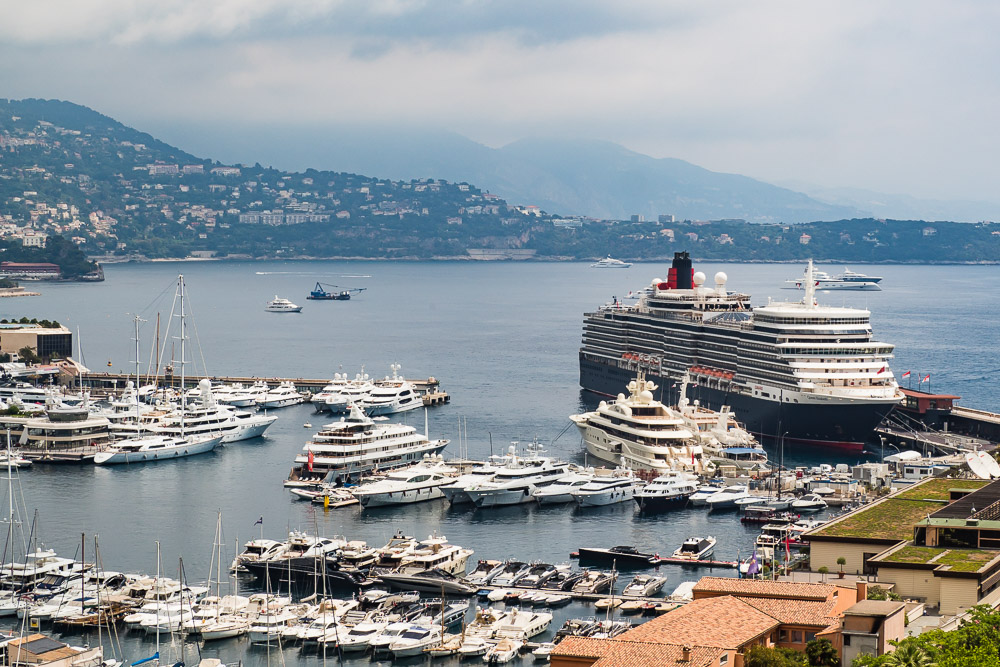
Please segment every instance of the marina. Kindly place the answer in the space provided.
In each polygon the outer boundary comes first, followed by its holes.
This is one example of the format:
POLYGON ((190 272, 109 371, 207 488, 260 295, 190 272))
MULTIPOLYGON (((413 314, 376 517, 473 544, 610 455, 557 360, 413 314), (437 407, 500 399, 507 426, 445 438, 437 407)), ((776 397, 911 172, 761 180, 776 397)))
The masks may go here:
MULTIPOLYGON (((232 545, 257 535, 280 538, 286 526, 316 535, 341 535, 373 545, 386 544, 399 528, 411 535, 446 534, 450 542, 476 551, 473 559, 505 560, 514 557, 559 565, 581 546, 635 545, 642 551, 668 558, 689 536, 710 534, 718 538, 713 565, 665 564, 647 571, 665 578, 666 593, 704 573, 733 577, 738 570, 721 564, 747 560, 764 524, 743 522, 743 512, 680 507, 660 513, 641 512, 634 501, 599 507, 530 503, 486 509, 450 504, 446 499, 382 508, 300 502, 280 485, 307 439, 340 416, 317 416, 311 404, 283 407, 264 437, 195 457, 148 466, 58 468, 41 462, 19 473, 29 508, 39 507, 41 539, 59 553, 74 554, 81 530, 99 532, 106 566, 129 572, 151 572, 154 540, 161 541, 165 563, 183 555, 186 569, 205 583, 218 506, 225 516, 226 565, 234 556, 232 545), (124 521, 96 508, 140 493, 149 519, 124 521), (183 526, 171 518, 179 514, 191 518, 183 526), (227 492, 206 494, 205 489, 223 489, 227 492)), ((483 460, 504 453, 510 440, 531 442, 537 435, 550 456, 585 468, 595 466, 566 416, 594 410, 598 404, 578 392, 572 360, 579 339, 542 333, 522 317, 509 317, 484 339, 477 338, 445 356, 418 345, 419 340, 472 317, 489 318, 489 311, 479 303, 485 283, 449 289, 448 299, 435 299, 436 321, 424 320, 416 308, 408 316, 417 323, 418 341, 409 344, 377 332, 395 332, 388 314, 371 308, 386 290, 373 290, 353 303, 372 327, 354 334, 364 342, 359 352, 347 353, 335 347, 319 369, 313 351, 322 348, 321 335, 337 323, 317 320, 316 308, 303 309, 303 350, 289 346, 276 358, 272 344, 241 339, 238 355, 205 331, 224 330, 252 331, 254 324, 239 321, 244 308, 262 318, 261 295, 296 293, 281 284, 270 285, 245 304, 237 302, 222 322, 210 309, 197 309, 200 338, 213 367, 254 383, 255 375, 287 380, 319 376, 311 390, 322 390, 342 362, 353 374, 363 361, 368 368, 387 367, 386 341, 409 369, 444 378, 454 395, 449 405, 427 412, 431 437, 452 440, 443 452, 449 464, 454 457, 483 460), (494 345, 490 356, 478 352, 494 336, 531 341, 516 357, 494 345), (517 393, 506 394, 483 378, 495 378, 517 393), (468 418, 467 438, 455 427, 460 417, 468 418)), ((511 281, 510 267, 493 266, 482 269, 514 292, 518 312, 532 320, 551 317, 567 332, 579 327, 578 315, 609 292, 605 278, 582 290, 556 312, 530 298, 547 273, 532 273, 531 285, 511 281)), ((880 460, 878 440, 866 455, 786 449, 783 461, 788 471, 784 486, 794 488, 792 471, 802 467, 818 488, 835 482, 838 463, 851 468, 880 460), (827 463, 831 472, 807 473, 827 463)), ((257 665, 267 663, 265 646, 234 638, 205 643, 205 654, 257 665)), ((126 359, 127 341, 121 325, 93 335, 95 348, 87 342, 88 325, 82 325, 86 357, 126 359), (117 338, 119 351, 102 345, 117 338)), ((566 620, 595 616, 594 604, 581 598, 547 612, 554 616, 548 630, 531 643, 549 642, 566 620)), ((271 645, 291 663, 319 664, 322 656, 293 647, 271 645)), ((519 267, 522 271, 554 270, 552 289, 587 266, 519 267)), ((970 404, 994 409, 972 382, 954 388, 970 404)), ((388 423, 402 423, 425 432, 424 415, 418 410, 389 416, 388 423)), ((151 653, 149 640, 130 634, 125 641, 135 659, 151 653)), ((829 506, 814 516, 824 520, 856 500, 824 497, 829 506)), ((281 339, 284 318, 273 318, 261 335, 281 339)), ((444 265, 442 282, 460 286, 459 267, 444 265)), ((905 346, 899 336, 917 336, 910 328, 892 328, 897 357, 905 346)), ((664 405, 676 405, 678 388, 671 383, 661 387, 664 405)), ((782 459, 776 445, 764 441, 771 467, 782 459)), ((693 382, 687 394, 691 402, 703 400, 703 388, 693 382)), ((72 285, 53 285, 46 300, 75 289, 72 285)), ((633 575, 621 575, 615 595, 619 600, 633 575)), ((147 292, 157 292, 171 277, 163 272, 147 292)), ((346 655, 346 664, 368 664, 368 657, 346 655)), ((631 272, 590 272, 583 275, 627 276, 631 272)), ((755 488, 750 492, 766 500, 768 488, 755 488)), ((390 267, 379 267, 356 272, 376 275, 390 267)), ((121 390, 131 373, 122 373, 116 387, 121 390)), ((763 278, 752 290, 767 294, 763 278)), ((771 281, 785 273, 771 266, 771 281)), ((225 288, 224 273, 211 278, 225 288)), ((911 305, 897 304, 901 318, 911 305)), ((185 266, 188 281, 198 281, 185 266)), ((746 267, 751 274, 763 267, 746 267)))

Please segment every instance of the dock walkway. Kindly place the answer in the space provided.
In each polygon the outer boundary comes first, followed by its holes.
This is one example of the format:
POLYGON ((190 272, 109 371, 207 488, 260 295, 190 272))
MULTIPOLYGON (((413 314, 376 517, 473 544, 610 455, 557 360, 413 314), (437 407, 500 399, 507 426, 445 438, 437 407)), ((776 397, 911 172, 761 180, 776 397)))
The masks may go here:
MULTIPOLYGON (((203 379, 207 379, 214 384, 230 384, 239 383, 245 385, 251 385, 257 382, 264 382, 270 387, 275 387, 284 382, 291 382, 299 391, 318 392, 329 383, 331 379, 262 377, 252 376, 221 376, 187 375, 185 379, 185 386, 194 387, 203 379)), ((126 382, 134 381, 135 376, 130 373, 89 373, 83 376, 83 383, 91 388, 110 389, 124 387, 126 382)), ((439 388, 439 381, 432 377, 425 379, 406 379, 421 393, 434 392, 439 388)), ((180 379, 179 375, 165 375, 157 378, 140 376, 142 383, 155 382, 161 386, 170 387, 180 387, 180 379)))

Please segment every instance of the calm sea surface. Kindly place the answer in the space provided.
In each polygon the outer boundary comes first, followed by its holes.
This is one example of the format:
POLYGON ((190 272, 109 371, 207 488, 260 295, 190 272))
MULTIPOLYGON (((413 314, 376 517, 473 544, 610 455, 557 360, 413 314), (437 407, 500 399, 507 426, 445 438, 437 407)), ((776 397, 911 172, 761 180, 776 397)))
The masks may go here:
MULTIPOLYGON (((627 270, 595 270, 581 263, 188 262, 107 266, 104 284, 40 284, 41 297, 2 300, 0 316, 56 319, 81 334, 84 361, 94 370, 133 368, 132 314, 142 315, 141 356, 144 372, 155 343, 157 313, 161 314, 161 343, 168 358, 174 341, 165 335, 177 275, 183 272, 188 286, 194 343, 188 354, 193 373, 326 378, 339 371, 383 376, 396 361, 408 378, 437 377, 452 397, 452 404, 430 410, 430 436, 457 439, 459 419, 467 420, 470 456, 481 458, 537 436, 554 455, 582 462, 582 447, 576 429, 566 431, 567 416, 593 404, 579 392, 577 359, 583 312, 666 275, 665 264, 638 264, 627 270), (349 302, 315 302, 304 299, 316 281, 366 290, 349 302), (301 314, 265 313, 264 302, 278 294, 305 306, 301 314)), ((284 409, 264 438, 233 444, 211 455, 153 465, 115 468, 38 466, 20 474, 20 490, 28 518, 37 509, 39 540, 67 555, 75 554, 82 533, 99 536, 103 564, 107 569, 154 572, 156 540, 161 542, 164 567, 174 572, 179 555, 191 580, 207 576, 218 511, 222 510, 227 560, 239 543, 259 533, 253 522, 263 515, 265 535, 279 539, 293 527, 383 544, 397 529, 422 537, 436 530, 482 557, 564 562, 579 546, 635 545, 661 554, 674 550, 687 535, 710 534, 720 538, 715 557, 728 560, 749 553, 756 531, 742 527, 732 514, 685 510, 654 517, 639 516, 630 504, 585 513, 568 507, 518 507, 486 511, 452 509, 442 502, 364 513, 356 507, 327 511, 293 500, 281 484, 306 439, 322 422, 307 405, 284 409)), ((877 338, 896 344, 893 372, 931 377, 931 389, 958 393, 968 406, 1000 411, 1000 401, 993 389, 1000 371, 996 315, 1000 310, 1000 268, 980 266, 852 266, 856 270, 884 276, 882 293, 821 293, 820 303, 870 308, 877 338)), ((753 294, 755 303, 798 297, 799 293, 780 289, 783 280, 800 275, 800 265, 695 264, 710 277, 719 269, 729 273, 729 287, 753 294)), ((247 649, 243 642, 224 642, 205 651, 224 660, 322 662, 291 649, 283 652, 247 649)), ((788 464, 854 462, 858 459, 804 450, 784 453, 788 464)), ((668 589, 701 573, 667 567, 668 589)), ((135 638, 126 643, 129 660, 152 650, 135 638)), ((559 612, 558 618, 592 614, 592 609, 575 605, 559 612)), ((400 418, 423 429, 423 413, 415 410, 400 418)))

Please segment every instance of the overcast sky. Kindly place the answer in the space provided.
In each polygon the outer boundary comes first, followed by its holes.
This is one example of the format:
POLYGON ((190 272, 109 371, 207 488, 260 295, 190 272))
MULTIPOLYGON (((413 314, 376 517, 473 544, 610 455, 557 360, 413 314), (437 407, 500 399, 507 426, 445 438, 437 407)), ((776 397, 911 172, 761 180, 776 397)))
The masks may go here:
POLYGON ((832 2, 590 1, 369 0, 355 3, 331 0, 28 0, 6 3, 0 23, 0 96, 60 98, 84 104, 148 132, 185 125, 210 129, 234 122, 263 128, 279 124, 321 128, 337 123, 378 123, 445 128, 494 147, 526 136, 565 135, 611 140, 656 157, 679 157, 708 168, 775 181, 795 179, 830 186, 850 186, 929 197, 997 199, 1000 99, 1000 2, 836 1, 832 2))

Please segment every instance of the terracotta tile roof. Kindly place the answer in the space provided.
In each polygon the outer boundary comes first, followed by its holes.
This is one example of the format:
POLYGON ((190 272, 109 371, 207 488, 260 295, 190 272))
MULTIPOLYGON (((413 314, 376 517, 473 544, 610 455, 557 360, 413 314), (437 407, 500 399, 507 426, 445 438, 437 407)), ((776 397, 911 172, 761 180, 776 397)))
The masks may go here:
POLYGON ((822 601, 738 597, 741 601, 770 616, 782 624, 811 626, 824 628, 839 621, 835 613, 836 600, 822 601))
POLYGON ((707 667, 718 664, 719 658, 726 652, 721 648, 691 646, 690 662, 682 662, 684 648, 680 645, 625 641, 620 638, 600 640, 581 637, 568 637, 557 645, 552 653, 553 657, 559 656, 596 658, 593 667, 661 667, 673 665, 682 665, 686 667, 707 667))
POLYGON ((619 640, 735 649, 775 628, 779 623, 773 617, 738 599, 730 596, 725 596, 694 601, 643 624, 619 636, 619 640))
POLYGON ((728 577, 702 577, 693 588, 693 594, 697 597, 698 592, 712 592, 747 597, 760 597, 811 600, 827 600, 838 590, 838 586, 831 584, 775 581, 748 579, 739 579, 728 577))

